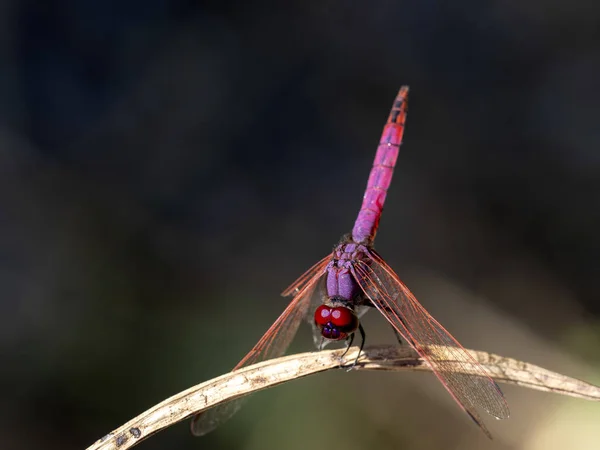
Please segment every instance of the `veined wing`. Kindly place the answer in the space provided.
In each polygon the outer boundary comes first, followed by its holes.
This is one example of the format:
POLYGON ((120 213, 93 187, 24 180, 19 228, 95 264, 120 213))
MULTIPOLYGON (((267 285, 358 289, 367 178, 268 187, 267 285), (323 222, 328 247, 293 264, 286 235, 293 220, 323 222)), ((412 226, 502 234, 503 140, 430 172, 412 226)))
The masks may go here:
POLYGON ((490 438, 491 436, 477 412, 476 407, 480 407, 493 416, 499 419, 509 418, 508 405, 498 385, 492 380, 487 372, 456 340, 452 335, 429 314, 384 260, 373 250, 369 250, 372 258, 370 261, 357 261, 353 266, 353 273, 362 290, 374 305, 404 338, 427 362, 437 377, 455 400, 461 407, 490 438), (479 375, 469 375, 452 371, 451 366, 457 364, 476 371, 479 375), (444 346, 444 350, 435 346, 444 346))
MULTIPOLYGON (((234 370, 265 360, 278 357, 283 355, 292 341, 303 318, 310 308, 311 299, 319 280, 324 275, 328 261, 326 257, 309 270, 311 277, 304 280, 301 276, 302 285, 288 306, 247 355, 235 366, 234 370)), ((193 417, 191 424, 191 432, 196 436, 201 436, 210 432, 226 421, 238 411, 244 398, 220 404, 193 417)))
POLYGON ((304 273, 287 288, 280 294, 285 297, 297 295, 305 286, 313 280, 316 275, 324 273, 327 263, 332 259, 332 254, 328 254, 328 255, 315 264, 304 273))

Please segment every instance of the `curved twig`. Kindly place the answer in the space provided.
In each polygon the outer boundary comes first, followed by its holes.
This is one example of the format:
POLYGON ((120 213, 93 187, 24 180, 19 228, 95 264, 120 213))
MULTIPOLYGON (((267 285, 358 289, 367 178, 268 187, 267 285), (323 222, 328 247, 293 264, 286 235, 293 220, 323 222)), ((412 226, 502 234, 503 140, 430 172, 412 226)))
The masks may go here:
MULTIPOLYGON (((91 445, 87 450, 124 450, 132 447, 151 435, 220 403, 230 400, 298 378, 332 369, 351 367, 357 355, 358 348, 352 347, 341 362, 343 349, 297 354, 270 360, 229 373, 197 385, 167 399, 139 415, 91 445)), ((531 364, 480 351, 468 350, 471 354, 490 374, 496 381, 514 384, 524 387, 596 401, 600 401, 600 388, 585 382, 553 372, 531 364)), ((397 371, 407 370, 422 371, 431 371, 428 365, 409 347, 389 347, 372 347, 365 349, 358 360, 355 369, 397 371)), ((463 363, 455 366, 456 372, 471 373, 470 368, 463 363)))

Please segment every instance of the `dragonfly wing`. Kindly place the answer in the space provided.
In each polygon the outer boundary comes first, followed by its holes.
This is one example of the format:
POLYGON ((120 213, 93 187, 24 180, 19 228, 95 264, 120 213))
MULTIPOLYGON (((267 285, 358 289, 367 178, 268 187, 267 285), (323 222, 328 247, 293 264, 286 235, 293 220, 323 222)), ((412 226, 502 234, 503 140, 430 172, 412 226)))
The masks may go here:
MULTIPOLYGON (((234 370, 269 359, 278 357, 283 355, 292 341, 303 318, 310 309, 311 300, 319 281, 325 272, 328 260, 323 260, 312 268, 312 278, 304 282, 301 288, 284 311, 247 355, 235 366, 234 370)), ((207 434, 226 421, 238 411, 244 399, 242 398, 220 404, 193 417, 191 424, 191 431, 194 436, 201 436, 207 434)))
POLYGON ((302 320, 307 314, 310 309, 311 304, 311 300, 316 294, 316 289, 325 272, 326 266, 328 261, 324 260, 314 273, 312 278, 298 292, 284 311, 248 354, 235 366, 233 370, 237 370, 245 366, 257 363, 261 361, 279 357, 284 354, 293 339, 302 320))
MULTIPOLYGON (((325 265, 331 261, 333 255, 329 254, 309 269, 285 290, 280 294, 285 297, 286 296, 294 295, 302 289, 313 277, 317 273, 322 269, 322 265, 325 265)), ((327 345, 327 341, 323 342, 321 331, 315 324, 313 318, 310 314, 305 315, 307 323, 311 326, 314 344, 318 348, 323 348, 327 345)), ((314 311, 322 302, 321 296, 313 294, 309 310, 314 311)), ((320 281, 317 287, 317 292, 323 292, 325 281, 325 276, 320 281)))
MULTIPOLYGON (((318 306, 322 305, 325 295, 326 297, 326 277, 322 277, 319 281, 316 287, 315 295, 312 296, 309 308, 309 311, 314 312, 318 306)), ((313 314, 307 314, 305 317, 306 322, 311 326, 314 344, 317 349, 324 349, 329 342, 328 341, 324 341, 321 333, 321 329, 316 325, 313 314)))
POLYGON ((191 433, 195 436, 201 436, 206 435, 231 418, 241 407, 245 399, 245 397, 220 404, 214 407, 194 416, 191 422, 191 433))
POLYGON ((328 255, 315 264, 304 273, 287 288, 280 294, 285 297, 290 296, 295 296, 309 283, 313 280, 316 275, 323 273, 326 266, 333 257, 332 253, 328 255))
POLYGON ((456 340, 452 335, 429 314, 389 266, 374 250, 370 250, 372 258, 370 261, 356 261, 353 266, 353 274, 364 293, 391 324, 404 338, 427 362, 437 377, 460 406, 482 429, 489 437, 490 435, 475 408, 480 407, 497 419, 509 418, 508 405, 498 385, 492 380, 487 372, 456 340), (472 371, 474 368, 478 375, 458 373, 452 367, 457 364, 472 371))

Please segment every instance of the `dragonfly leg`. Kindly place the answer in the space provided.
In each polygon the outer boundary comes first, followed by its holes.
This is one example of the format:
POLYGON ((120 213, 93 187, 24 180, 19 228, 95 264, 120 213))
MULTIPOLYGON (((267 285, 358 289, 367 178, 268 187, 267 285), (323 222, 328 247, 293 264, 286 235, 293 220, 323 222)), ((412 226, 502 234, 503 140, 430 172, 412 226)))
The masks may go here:
MULTIPOLYGON (((405 341, 411 345, 414 346, 414 342, 408 342, 408 340, 404 338, 403 337, 392 325, 392 329, 395 335, 400 346, 404 346, 405 345, 405 341)), ((401 320, 404 325, 404 322, 401 318, 401 320)))
POLYGON ((404 343, 399 332, 392 326, 392 329, 400 346, 403 346, 404 344, 404 343))
MULTIPOLYGON (((365 344, 366 338, 366 334, 363 327, 362 328, 362 324, 359 323, 359 329, 358 327, 361 337, 361 344, 359 348, 359 351, 354 361, 351 366, 346 370, 348 371, 354 369, 363 350, 365 344)), ((354 336, 355 333, 353 333, 352 337, 348 346, 344 355, 346 354, 353 340, 354 336)))
POLYGON ((346 355, 352 344, 355 336, 355 333, 352 333, 346 340, 346 349, 343 354, 342 354, 340 359, 343 359, 345 355, 346 355))
MULTIPOLYGON (((414 341, 411 340, 410 342, 405 338, 397 331, 395 327, 392 326, 392 329, 395 335, 400 346, 404 346, 404 340, 413 347, 415 347, 414 341)), ((401 317, 400 319, 401 323, 406 327, 406 325, 403 319, 401 317)))
MULTIPOLYGON (((392 329, 395 335, 400 346, 403 346, 404 344, 403 340, 403 336, 397 331, 395 327, 392 326, 392 329)), ((375 308, 375 306, 369 299, 365 299, 367 300, 363 303, 364 306, 373 307, 375 308)), ((389 308, 382 308, 387 312, 396 315, 394 311, 389 308)), ((407 328, 405 322, 402 317, 398 317, 405 328, 407 328)), ((414 342, 408 342, 411 346, 415 347, 414 342)))
POLYGON ((359 352, 355 361, 355 365, 359 357, 363 350, 365 343, 366 339, 366 335, 361 323, 359 323, 359 331, 361 335, 361 344, 359 350, 359 352))

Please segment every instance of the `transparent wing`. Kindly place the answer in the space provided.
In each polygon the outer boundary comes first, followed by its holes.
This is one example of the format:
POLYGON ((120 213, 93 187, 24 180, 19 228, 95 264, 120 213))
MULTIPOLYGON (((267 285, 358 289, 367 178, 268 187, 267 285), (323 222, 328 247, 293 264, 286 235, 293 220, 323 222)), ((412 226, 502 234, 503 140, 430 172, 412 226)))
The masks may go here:
POLYGON ((459 405, 490 438, 491 436, 474 407, 480 407, 493 416, 499 419, 509 418, 508 405, 498 385, 492 380, 487 372, 424 308, 389 266, 374 250, 370 250, 372 259, 368 261, 356 261, 353 266, 353 275, 365 294, 390 323, 430 366, 437 377, 459 405), (471 370, 475 369, 479 375, 470 375, 457 373, 450 367, 458 363, 471 370), (446 348, 435 348, 440 345, 446 348))
MULTIPOLYGON (((331 259, 333 255, 329 254, 309 269, 291 285, 287 289, 282 292, 281 296, 287 296, 292 295, 300 290, 312 277, 320 265, 324 263, 328 263, 331 259)), ((323 341, 320 329, 315 324, 313 318, 310 314, 305 315, 306 322, 311 326, 313 337, 313 341, 316 348, 324 348, 330 341, 321 342, 323 341)), ((314 311, 322 302, 322 297, 319 295, 313 295, 310 305, 309 310, 314 311)), ((316 288, 318 293, 324 292, 326 277, 323 277, 316 288)))
MULTIPOLYGON (((303 318, 307 313, 311 304, 311 298, 319 281, 325 272, 329 258, 325 258, 314 266, 294 284, 288 290, 294 287, 297 293, 284 311, 247 355, 235 366, 234 370, 265 360, 278 357, 283 355, 292 341, 303 318), (311 277, 306 277, 308 273, 311 277)), ((194 436, 201 436, 207 434, 234 415, 239 409, 244 399, 242 398, 224 403, 194 416, 191 423, 191 431, 194 436)))
MULTIPOLYGON (((323 304, 324 296, 326 296, 326 275, 319 280, 319 281, 316 287, 315 295, 312 296, 309 308, 309 311, 314 312, 319 305, 323 304)), ((318 349, 323 349, 330 342, 323 340, 320 328, 315 323, 313 314, 308 314, 305 316, 305 320, 311 327, 314 345, 318 349)))
POLYGON ((316 275, 323 272, 328 262, 332 259, 333 255, 332 254, 328 254, 304 273, 287 288, 280 294, 285 297, 297 295, 305 286, 313 280, 316 275))

